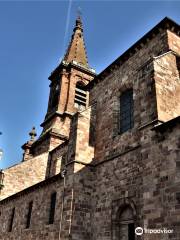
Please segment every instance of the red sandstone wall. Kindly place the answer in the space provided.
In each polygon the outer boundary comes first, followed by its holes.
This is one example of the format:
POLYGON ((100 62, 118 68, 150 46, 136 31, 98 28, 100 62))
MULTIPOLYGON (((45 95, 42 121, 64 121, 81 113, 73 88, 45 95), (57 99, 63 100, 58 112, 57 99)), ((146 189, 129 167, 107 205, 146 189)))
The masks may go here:
POLYGON ((78 240, 91 239, 91 231, 92 211, 91 207, 92 203, 90 196, 92 191, 92 182, 93 180, 91 171, 87 168, 74 174, 73 169, 73 165, 69 165, 65 181, 57 174, 54 178, 50 178, 36 186, 26 190, 25 192, 21 192, 9 199, 8 198, 0 202, 0 239, 5 240, 17 240, 20 235, 21 240, 33 240, 38 239, 47 240, 51 239, 55 240, 59 240, 59 234, 60 234, 61 239, 68 239, 72 236, 73 239, 78 240), (50 196, 55 190, 57 194, 54 223, 52 224, 48 224, 50 204, 50 196), (33 205, 31 219, 31 224, 29 229, 26 229, 26 225, 28 209, 28 205, 30 201, 33 201, 33 205), (8 232, 9 223, 13 207, 15 207, 15 214, 13 224, 12 232, 8 232), (60 229, 61 225, 61 234, 59 233, 60 229), (62 222, 60 221, 62 216, 62 222))
POLYGON ((61 202, 63 191, 63 181, 60 179, 54 182, 46 184, 42 186, 29 191, 24 194, 22 193, 18 196, 14 198, 9 202, 6 199, 2 206, 0 202, 1 213, 0 220, 0 239, 3 240, 7 239, 10 240, 17 240, 20 235, 22 240, 39 239, 45 240, 54 239, 58 239, 59 233, 59 225, 61 213, 62 202, 61 202), (50 203, 50 196, 55 190, 57 193, 56 209, 55 216, 55 220, 54 224, 50 225, 48 224, 50 203), (29 229, 26 229, 26 225, 28 209, 28 205, 30 201, 33 201, 33 204, 31 220, 31 224, 29 229), (12 232, 8 232, 9 220, 11 215, 11 211, 14 206, 15 208, 15 213, 12 232))
MULTIPOLYGON (((73 160, 79 161, 85 164, 91 163, 94 156, 94 148, 91 144, 91 132, 90 134, 91 128, 90 129, 91 123, 91 116, 92 112, 90 107, 85 110, 76 114, 73 119, 71 127, 70 140, 68 147, 68 161, 75 161, 73 160)), ((80 170, 85 166, 80 164, 75 164, 74 167, 74 172, 76 172, 80 170)))
POLYGON ((45 179, 46 168, 47 164, 48 153, 46 153, 39 156, 26 161, 22 162, 21 163, 4 170, 5 177, 4 178, 4 187, 0 195, 0 199, 3 199, 20 191, 41 181, 45 179))
POLYGON ((139 50, 126 61, 120 65, 113 65, 112 70, 108 72, 102 81, 97 84, 90 92, 90 105, 96 101, 96 125, 95 129, 96 133, 95 146, 95 161, 99 162, 110 156, 116 152, 122 152, 130 147, 138 144, 140 140, 139 131, 138 129, 158 118, 156 103, 156 97, 154 75, 153 56, 156 56, 163 52, 166 52, 168 48, 167 41, 167 35, 166 31, 157 34, 153 39, 148 42, 139 50), (134 108, 134 128, 121 135, 120 136, 118 126, 119 108, 119 100, 120 94, 128 88, 133 88, 134 108))
POLYGON ((64 170, 65 165, 67 160, 67 144, 69 143, 63 144, 62 144, 50 152, 48 160, 47 168, 46 173, 46 178, 51 177, 59 173, 63 170, 64 170))
MULTIPOLYGON (((177 59, 176 55, 170 52, 169 53, 159 57, 154 60, 155 78, 156 93, 157 103, 158 119, 164 122, 165 122, 174 118, 180 115, 180 79, 179 72, 177 66, 177 59)), ((180 40, 179 43, 180 45, 180 40)))
POLYGON ((172 238, 176 240, 180 239, 179 220, 180 222, 180 213, 179 209, 180 205, 180 201, 177 197, 180 191, 179 158, 179 142, 178 138, 180 129, 177 124, 175 127, 168 129, 162 134, 151 130, 152 126, 147 127, 141 130, 141 138, 140 147, 129 152, 120 155, 110 160, 98 165, 95 172, 95 190, 93 193, 93 219, 92 224, 93 240, 100 240, 109 239, 117 240, 120 238, 115 233, 120 209, 123 209, 125 204, 130 204, 131 206, 135 206, 135 215, 136 213, 135 225, 152 229, 161 228, 173 229, 174 233, 173 235, 163 235, 147 234, 142 238, 145 240, 149 240, 170 239, 172 238))
POLYGON ((168 36, 168 41, 169 49, 174 51, 176 53, 180 55, 180 37, 178 36, 174 33, 169 30, 167 30, 168 36))

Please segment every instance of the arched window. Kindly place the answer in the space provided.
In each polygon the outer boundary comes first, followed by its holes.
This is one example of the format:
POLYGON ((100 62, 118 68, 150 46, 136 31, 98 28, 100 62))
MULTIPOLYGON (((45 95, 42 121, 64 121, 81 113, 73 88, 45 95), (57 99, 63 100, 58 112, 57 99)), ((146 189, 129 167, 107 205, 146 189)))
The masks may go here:
POLYGON ((120 97, 120 116, 119 127, 120 133, 123 133, 132 128, 133 128, 134 124, 134 110, 133 95, 133 91, 134 90, 130 89, 122 93, 120 97))
POLYGON ((76 85, 75 92, 75 98, 74 103, 75 107, 79 110, 84 110, 86 106, 87 98, 87 94, 85 90, 84 85, 82 82, 78 81, 76 85))

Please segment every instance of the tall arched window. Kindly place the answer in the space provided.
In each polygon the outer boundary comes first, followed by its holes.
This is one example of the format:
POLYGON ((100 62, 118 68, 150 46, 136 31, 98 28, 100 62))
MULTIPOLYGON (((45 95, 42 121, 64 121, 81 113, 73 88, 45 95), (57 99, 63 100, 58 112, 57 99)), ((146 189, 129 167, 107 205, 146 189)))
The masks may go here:
POLYGON ((75 98, 74 103, 75 107, 79 110, 84 110, 86 106, 87 98, 87 94, 85 90, 84 85, 82 82, 78 81, 76 84, 75 93, 75 98))
POLYGON ((120 97, 120 116, 119 127, 120 133, 123 133, 132 128, 133 128, 134 124, 134 110, 133 95, 133 91, 134 90, 130 89, 122 93, 120 97))

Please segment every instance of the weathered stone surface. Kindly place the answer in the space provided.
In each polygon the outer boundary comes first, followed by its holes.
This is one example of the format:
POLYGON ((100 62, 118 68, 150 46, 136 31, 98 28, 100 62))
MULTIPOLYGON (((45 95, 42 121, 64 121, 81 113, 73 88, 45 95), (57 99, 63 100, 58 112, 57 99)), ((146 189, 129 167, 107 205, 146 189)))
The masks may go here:
POLYGON ((39 156, 26 161, 22 162, 21 163, 4 170, 4 176, 5 174, 4 181, 4 188, 1 190, 0 197, 1 200, 20 191, 33 185, 43 180, 44 180, 47 166, 48 154, 49 153, 44 153, 39 156))
POLYGON ((155 85, 156 93, 157 105, 158 119, 161 121, 165 122, 180 115, 180 81, 179 70, 177 64, 177 58, 176 54, 172 52, 169 52, 164 55, 158 57, 154 59, 155 79, 155 85))

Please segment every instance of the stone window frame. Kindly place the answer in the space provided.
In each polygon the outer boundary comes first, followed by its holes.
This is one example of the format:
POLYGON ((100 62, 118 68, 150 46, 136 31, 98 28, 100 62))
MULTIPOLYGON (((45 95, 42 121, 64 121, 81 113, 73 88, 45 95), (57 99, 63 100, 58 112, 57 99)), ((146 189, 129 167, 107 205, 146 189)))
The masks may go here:
POLYGON ((74 100, 74 104, 75 108, 76 108, 80 111, 85 109, 87 106, 88 97, 87 96, 87 91, 85 90, 80 89, 80 88, 78 89, 77 85, 82 86, 84 89, 86 85, 82 78, 78 78, 75 85, 74 100), (77 99, 78 98, 80 99, 77 99), (82 100, 81 99, 82 97, 82 100), (82 105, 81 103, 82 102, 82 105))
MULTIPOLYGON (((119 89, 117 93, 114 97, 113 102, 113 107, 114 105, 113 110, 113 138, 119 135, 121 135, 128 132, 129 131, 133 129, 135 124, 133 124, 133 127, 124 132, 121 132, 120 129, 120 97, 122 94, 123 93, 131 89, 132 89, 133 93, 133 102, 134 100, 134 91, 133 84, 131 83, 127 83, 123 85, 119 88, 119 89)), ((134 113, 134 108, 133 111, 134 113)))
POLYGON ((119 101, 120 101, 120 106, 119 123, 119 128, 120 134, 121 134, 133 128, 134 124, 134 106, 133 93, 133 89, 131 88, 121 93, 119 101), (127 107, 129 108, 127 112, 127 107))

